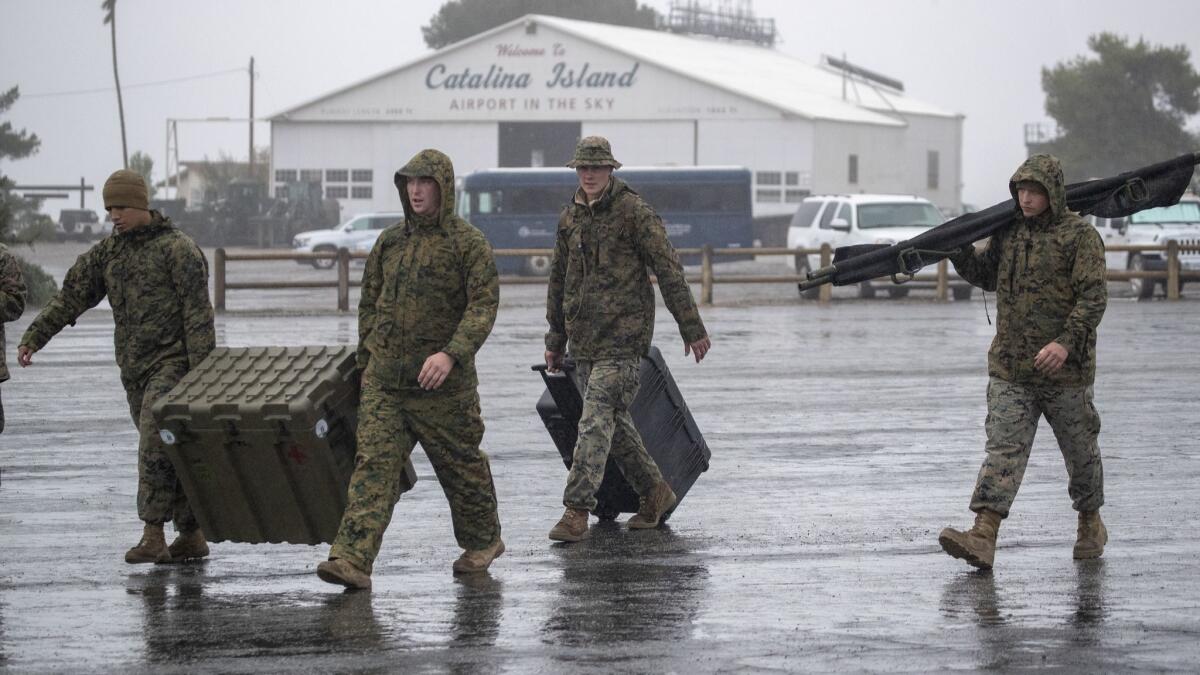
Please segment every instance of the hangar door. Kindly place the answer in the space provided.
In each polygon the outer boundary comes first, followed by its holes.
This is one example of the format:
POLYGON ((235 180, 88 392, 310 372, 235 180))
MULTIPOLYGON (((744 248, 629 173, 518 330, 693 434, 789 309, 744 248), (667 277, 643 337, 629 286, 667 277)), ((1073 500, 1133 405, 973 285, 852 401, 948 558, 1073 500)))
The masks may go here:
POLYGON ((501 122, 498 126, 499 167, 538 167, 543 166, 560 167, 570 161, 581 133, 581 122, 501 122))

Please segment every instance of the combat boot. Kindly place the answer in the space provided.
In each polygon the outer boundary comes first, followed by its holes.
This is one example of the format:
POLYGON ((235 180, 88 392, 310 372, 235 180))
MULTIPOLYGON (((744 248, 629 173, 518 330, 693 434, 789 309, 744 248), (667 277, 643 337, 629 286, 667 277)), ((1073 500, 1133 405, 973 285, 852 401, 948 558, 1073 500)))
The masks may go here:
POLYGON ((170 562, 171 556, 165 541, 162 524, 155 524, 145 523, 143 536, 136 546, 130 549, 125 555, 125 561, 130 564, 151 563, 163 563, 170 562))
POLYGON ((486 571, 494 559, 500 557, 505 551, 505 545, 501 539, 497 538, 496 542, 486 548, 480 550, 466 551, 451 565, 455 574, 481 573, 486 571))
POLYGON ((189 532, 181 532, 168 548, 172 562, 182 562, 206 557, 210 554, 207 542, 201 530, 198 528, 189 532))
POLYGON ((589 533, 589 514, 588 510, 567 507, 563 515, 547 536, 552 540, 566 542, 577 542, 587 537, 589 533))
POLYGON ((371 575, 358 568, 344 557, 320 562, 317 567, 317 574, 320 579, 328 583, 341 585, 351 589, 366 590, 371 588, 371 575))
POLYGON ((1098 510, 1092 511, 1080 511, 1078 516, 1077 540, 1074 546, 1073 553, 1074 559, 1092 559, 1101 557, 1107 540, 1107 531, 1098 510))
POLYGON ((945 552, 955 558, 962 559, 971 565, 981 569, 992 569, 998 530, 1001 520, 1000 514, 983 508, 976 516, 975 523, 970 530, 963 532, 950 528, 943 529, 939 536, 939 542, 945 552))
POLYGON ((631 529, 650 529, 658 526, 664 514, 670 511, 677 504, 677 497, 669 485, 665 480, 660 480, 648 494, 639 498, 639 510, 627 523, 627 527, 631 529))

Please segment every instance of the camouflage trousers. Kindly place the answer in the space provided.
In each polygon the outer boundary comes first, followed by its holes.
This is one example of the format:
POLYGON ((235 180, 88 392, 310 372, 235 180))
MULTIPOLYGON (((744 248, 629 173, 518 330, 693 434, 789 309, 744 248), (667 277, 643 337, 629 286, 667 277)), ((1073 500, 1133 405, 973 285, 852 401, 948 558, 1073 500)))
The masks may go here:
POLYGON ((406 487, 402 472, 416 444, 420 443, 431 463, 450 506, 454 535, 459 546, 466 550, 485 549, 501 535, 494 484, 487 455, 479 448, 484 430, 477 392, 473 389, 461 392, 403 393, 380 383, 368 370, 363 379, 358 421, 356 466, 349 483, 347 504, 329 558, 344 558, 370 573, 399 496, 406 487))
POLYGON ((659 468, 646 450, 629 412, 639 386, 640 358, 595 361, 577 360, 574 372, 575 381, 583 395, 583 404, 577 439, 563 500, 565 506, 593 511, 597 504, 595 494, 601 484, 610 455, 630 485, 640 495, 648 494, 662 478, 659 468))
POLYGON ((1076 511, 1097 510, 1104 504, 1102 463, 1097 440, 1100 429, 1100 418, 1093 404, 1093 387, 1050 387, 1021 385, 991 376, 987 392, 988 413, 985 425, 987 437, 985 460, 980 470, 970 507, 975 513, 986 508, 1007 517, 1023 478, 1040 417, 1044 415, 1055 435, 1064 459, 1069 479, 1068 492, 1076 511))
POLYGON ((155 369, 140 386, 127 384, 126 390, 130 413, 139 432, 137 509, 139 518, 146 523, 157 524, 174 521, 176 531, 191 532, 199 527, 161 438, 152 414, 152 405, 172 389, 182 378, 189 368, 186 362, 177 361, 164 363, 155 369))

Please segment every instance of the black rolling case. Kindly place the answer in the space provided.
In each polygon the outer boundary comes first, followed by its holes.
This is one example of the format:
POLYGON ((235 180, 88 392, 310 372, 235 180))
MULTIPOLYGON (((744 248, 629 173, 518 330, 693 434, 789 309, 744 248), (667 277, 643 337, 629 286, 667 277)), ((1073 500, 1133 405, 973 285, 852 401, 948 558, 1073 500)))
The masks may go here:
MULTIPOLYGON (((711 453, 658 349, 652 346, 648 355, 642 359, 639 390, 630 411, 633 421, 649 453, 678 497, 677 508, 700 474, 708 469, 711 453)), ((541 374, 547 388, 537 403, 536 408, 568 469, 571 465, 582 408, 582 398, 569 361, 559 374, 548 373, 544 365, 533 366, 541 374)), ((596 497, 595 515, 609 521, 621 513, 635 513, 639 507, 638 496, 626 481, 611 458, 596 497)))

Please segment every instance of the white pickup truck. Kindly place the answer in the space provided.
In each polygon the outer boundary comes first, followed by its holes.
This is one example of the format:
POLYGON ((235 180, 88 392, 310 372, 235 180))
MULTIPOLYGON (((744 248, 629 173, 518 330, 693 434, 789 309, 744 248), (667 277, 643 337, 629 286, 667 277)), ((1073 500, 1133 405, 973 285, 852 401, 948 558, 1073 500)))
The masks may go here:
MULTIPOLYGON (((787 247, 819 248, 825 242, 834 247, 862 244, 892 244, 909 239, 943 222, 944 218, 936 206, 927 200, 916 196, 885 194, 812 195, 802 201, 788 229, 787 247)), ((921 286, 921 282, 911 282, 900 285, 887 281, 861 282, 859 287, 860 297, 873 298, 878 288, 885 288, 892 298, 905 297, 911 288, 921 286)), ((972 287, 952 272, 950 288, 956 301, 971 298, 972 287)), ((801 261, 800 273, 820 267, 818 255, 811 254, 801 261)), ((817 288, 800 292, 806 297, 816 297, 817 288)))
MULTIPOLYGON (((1176 205, 1150 209, 1132 214, 1129 218, 1108 219, 1092 217, 1090 219, 1101 235, 1106 246, 1129 244, 1134 245, 1163 245, 1173 240, 1182 245, 1200 245, 1200 198, 1193 194, 1185 194, 1176 205)), ((1145 270, 1166 270, 1167 264, 1165 253, 1154 251, 1138 252, 1106 251, 1106 261, 1108 269, 1145 270)), ((1130 289, 1134 296, 1140 299, 1152 297, 1156 286, 1165 289, 1165 281, 1130 279, 1130 289)), ((1200 271, 1200 252, 1181 252, 1179 256, 1181 271, 1200 271)))
MULTIPOLYGON (((360 214, 333 228, 300 232, 293 239, 294 250, 298 252, 335 252, 342 247, 352 251, 366 249, 368 252, 381 232, 386 228, 404 220, 404 214, 400 212, 360 214)), ((332 258, 310 260, 313 266, 319 268, 330 268, 337 262, 332 258)))

